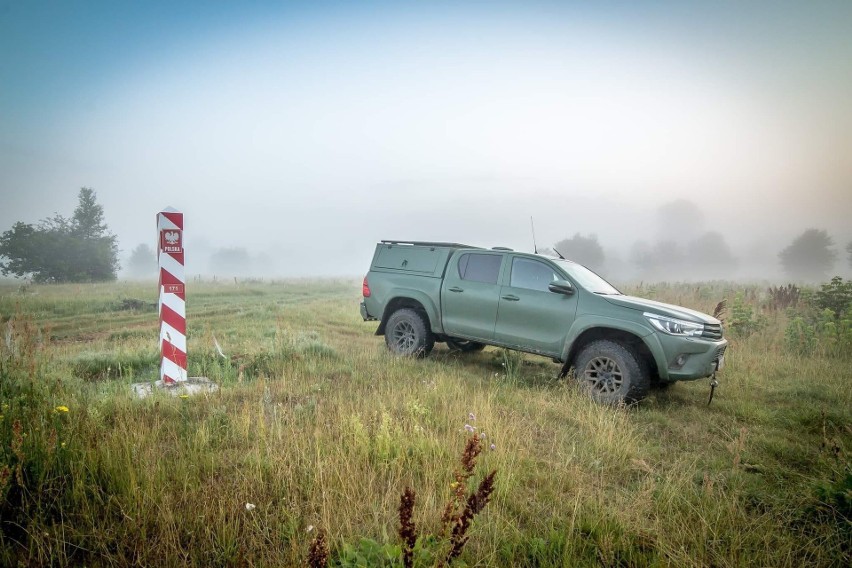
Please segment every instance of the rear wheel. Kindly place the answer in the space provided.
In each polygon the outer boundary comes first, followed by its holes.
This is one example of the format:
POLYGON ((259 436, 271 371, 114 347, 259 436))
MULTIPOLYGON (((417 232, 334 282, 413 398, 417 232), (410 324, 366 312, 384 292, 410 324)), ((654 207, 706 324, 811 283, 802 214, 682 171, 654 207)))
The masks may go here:
POLYGON ((385 341, 389 350, 398 355, 422 357, 428 355, 434 345, 434 337, 427 325, 425 317, 414 309, 404 308, 395 312, 389 317, 385 329, 385 341))
POLYGON ((469 340, 456 339, 452 338, 448 338, 446 341, 448 348, 455 351, 466 352, 476 352, 484 349, 485 345, 481 343, 469 340))
POLYGON ((640 359, 627 347, 622 344, 608 340, 596 340, 584 347, 573 362, 576 379, 592 398, 599 402, 607 404, 632 403, 644 398, 650 387, 649 373, 640 359))

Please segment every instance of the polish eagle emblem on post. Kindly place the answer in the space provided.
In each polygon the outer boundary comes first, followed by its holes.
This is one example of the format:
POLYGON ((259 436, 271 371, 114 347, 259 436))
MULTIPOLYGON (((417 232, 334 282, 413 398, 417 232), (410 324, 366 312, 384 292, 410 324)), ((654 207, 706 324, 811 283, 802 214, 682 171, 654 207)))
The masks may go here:
POLYGON ((161 231, 161 251, 168 253, 179 253, 183 252, 182 241, 182 232, 178 229, 166 229, 161 231))

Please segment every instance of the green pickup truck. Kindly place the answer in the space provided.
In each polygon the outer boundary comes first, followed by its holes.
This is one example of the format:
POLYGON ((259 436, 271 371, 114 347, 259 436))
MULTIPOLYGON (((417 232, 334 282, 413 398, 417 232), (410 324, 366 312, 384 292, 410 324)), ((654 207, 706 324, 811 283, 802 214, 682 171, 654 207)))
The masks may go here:
POLYGON ((452 350, 475 351, 490 345, 546 356, 562 364, 560 377, 573 369, 576 377, 596 400, 607 403, 632 402, 643 399, 653 382, 662 384, 711 376, 724 365, 725 341, 720 321, 704 313, 682 307, 624 295, 591 270, 571 261, 502 248, 486 249, 454 243, 401 241, 381 241, 376 247, 370 270, 363 282, 363 300, 359 308, 364 321, 380 321, 376 334, 383 335, 390 351, 401 355, 426 356, 437 342, 445 342, 452 350))

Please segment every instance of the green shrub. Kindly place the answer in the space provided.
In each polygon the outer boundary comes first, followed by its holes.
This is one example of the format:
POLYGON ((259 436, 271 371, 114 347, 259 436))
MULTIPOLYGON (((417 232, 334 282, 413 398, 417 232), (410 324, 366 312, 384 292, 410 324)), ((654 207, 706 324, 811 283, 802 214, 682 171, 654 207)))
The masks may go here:
POLYGON ((745 338, 761 330, 767 325, 767 318, 761 314, 755 314, 753 306, 744 301, 742 293, 738 293, 733 302, 730 318, 728 322, 728 328, 732 335, 739 338, 745 338))
POLYGON ((835 277, 828 283, 823 283, 817 291, 803 290, 802 295, 803 302, 799 302, 799 307, 788 311, 789 322, 785 331, 785 340, 787 348, 798 355, 815 355, 837 357, 845 357, 852 356, 852 312, 849 308, 852 301, 852 281, 845 282, 839 277, 835 277))
POLYGON ((791 351, 801 355, 846 356, 852 355, 852 317, 848 314, 841 319, 831 310, 826 308, 809 319, 801 315, 794 315, 788 324, 785 334, 787 346, 791 351))
POLYGON ((812 297, 812 301, 815 308, 820 311, 831 310, 838 319, 842 318, 850 312, 850 305, 852 305, 852 281, 846 281, 845 283, 841 277, 835 276, 830 282, 822 284, 819 290, 814 293, 812 297))
POLYGON ((795 316, 789 322, 785 332, 785 338, 788 348, 793 352, 800 355, 809 355, 813 353, 816 347, 817 343, 816 331, 814 327, 806 323, 803 317, 799 316, 795 316))

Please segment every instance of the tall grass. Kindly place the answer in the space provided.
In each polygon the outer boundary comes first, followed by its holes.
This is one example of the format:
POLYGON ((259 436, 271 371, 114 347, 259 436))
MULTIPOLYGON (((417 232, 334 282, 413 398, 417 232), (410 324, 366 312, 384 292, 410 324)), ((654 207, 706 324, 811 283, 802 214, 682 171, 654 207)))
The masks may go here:
MULTIPOLYGON (((833 566, 850 562, 850 440, 852 436, 852 366, 848 357, 797 356, 784 347, 785 314, 768 313, 764 330, 732 340, 720 386, 709 408, 707 381, 678 384, 629 409, 592 404, 570 381, 554 380, 560 368, 546 360, 489 349, 472 355, 452 352, 439 345, 427 360, 395 359, 357 314, 358 282, 299 282, 230 285, 195 283, 188 287, 190 375, 205 375, 223 385, 219 392, 185 399, 159 396, 137 401, 128 394, 130 382, 156 379, 156 311, 123 309, 122 297, 154 301, 154 291, 132 285, 32 286, 24 295, 13 288, 0 288, 0 415, 0 565, 290 565, 304 563, 317 531, 323 530, 333 563, 343 563, 365 538, 394 552, 383 563, 402 566, 401 542, 396 534, 400 496, 408 486, 417 490, 412 520, 420 534, 440 534, 442 512, 453 494, 458 456, 473 430, 484 441, 479 460, 483 471, 499 470, 491 501, 468 530, 462 561, 471 565, 833 566), (215 335, 225 357, 212 344, 215 335)), ((708 311, 723 297, 742 299, 763 314, 761 291, 715 282, 707 285, 641 287, 636 292, 708 311)))

